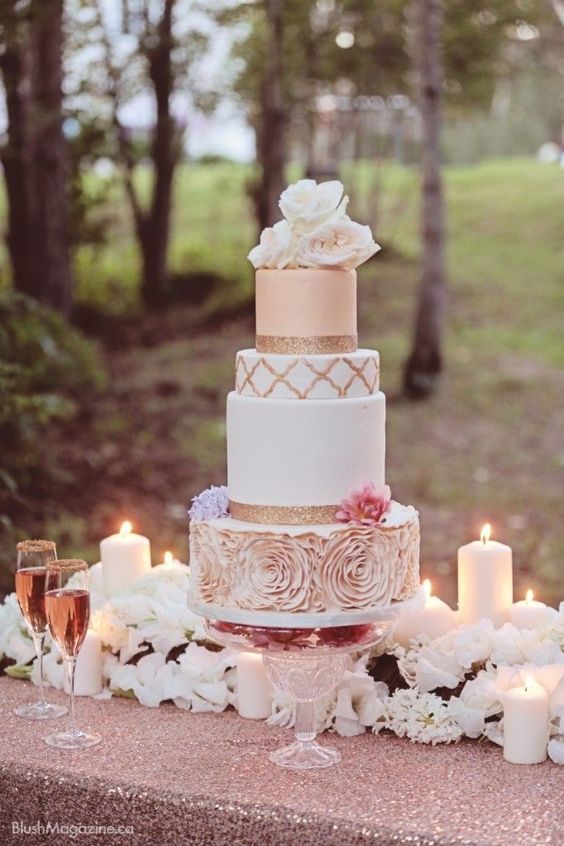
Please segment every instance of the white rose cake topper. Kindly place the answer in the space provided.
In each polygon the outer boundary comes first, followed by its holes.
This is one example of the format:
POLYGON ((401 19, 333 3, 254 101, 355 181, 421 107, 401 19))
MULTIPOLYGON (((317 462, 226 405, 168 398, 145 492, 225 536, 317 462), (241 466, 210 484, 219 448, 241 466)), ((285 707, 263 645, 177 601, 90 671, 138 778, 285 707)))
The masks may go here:
POLYGON ((343 195, 344 189, 341 182, 334 181, 318 184, 314 180, 304 179, 288 187, 281 195, 279 205, 285 219, 266 229, 262 232, 259 244, 250 251, 248 258, 256 269, 263 268, 273 269, 296 268, 332 267, 353 270, 381 249, 374 241, 370 227, 350 220, 346 213, 348 197, 343 195))

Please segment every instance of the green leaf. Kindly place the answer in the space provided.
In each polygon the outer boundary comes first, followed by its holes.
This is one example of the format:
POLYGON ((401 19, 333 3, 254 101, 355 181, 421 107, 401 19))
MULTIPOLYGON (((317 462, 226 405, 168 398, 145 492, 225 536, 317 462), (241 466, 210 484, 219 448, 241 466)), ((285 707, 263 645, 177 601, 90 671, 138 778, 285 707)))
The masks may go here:
POLYGON ((5 674, 13 678, 20 679, 29 680, 31 676, 31 671, 32 669, 31 665, 11 665, 5 669, 5 674))
POLYGON ((132 699, 136 699, 134 691, 130 689, 126 690, 120 689, 112 689, 112 694, 119 697, 132 699))

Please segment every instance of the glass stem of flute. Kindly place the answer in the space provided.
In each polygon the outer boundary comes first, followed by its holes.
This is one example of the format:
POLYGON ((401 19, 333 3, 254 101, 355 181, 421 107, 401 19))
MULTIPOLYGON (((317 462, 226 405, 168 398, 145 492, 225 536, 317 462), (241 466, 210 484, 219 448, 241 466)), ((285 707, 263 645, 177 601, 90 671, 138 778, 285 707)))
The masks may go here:
POLYGON ((32 636, 38 661, 39 683, 39 704, 44 705, 46 704, 44 696, 43 665, 43 655, 44 649, 43 649, 45 637, 45 632, 39 633, 33 631, 32 636))
POLYGON ((70 731, 72 734, 76 733, 74 701, 74 684, 76 661, 76 657, 72 657, 70 658, 64 658, 65 668, 67 675, 69 690, 69 711, 70 731))

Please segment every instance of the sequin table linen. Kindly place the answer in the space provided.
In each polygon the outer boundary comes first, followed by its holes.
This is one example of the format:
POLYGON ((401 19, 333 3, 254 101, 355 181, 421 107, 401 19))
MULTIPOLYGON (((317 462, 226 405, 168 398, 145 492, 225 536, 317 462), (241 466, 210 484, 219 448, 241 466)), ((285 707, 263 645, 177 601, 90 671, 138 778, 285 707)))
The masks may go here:
MULTIPOLYGON (((549 762, 538 766, 513 766, 503 761, 501 749, 488 743, 469 742, 432 748, 390 736, 323 737, 342 752, 343 763, 331 769, 301 773, 279 769, 270 763, 266 753, 290 739, 288 731, 239 718, 236 712, 191 714, 168 704, 151 710, 125 698, 101 701, 81 697, 77 702, 78 723, 102 733, 102 744, 81 752, 58 751, 44 745, 43 737, 54 725, 23 720, 13 716, 13 708, 33 698, 37 691, 28 683, 2 678, 0 682, 1 724, 0 775, 0 844, 37 846, 73 843, 133 843, 140 846, 358 846, 369 843, 381 846, 532 846, 564 844, 563 794, 564 770, 549 762), (12 823, 37 824, 44 826, 133 826, 133 833, 111 834, 12 834, 12 823)), ((48 690, 52 701, 65 701, 62 692, 48 690)))

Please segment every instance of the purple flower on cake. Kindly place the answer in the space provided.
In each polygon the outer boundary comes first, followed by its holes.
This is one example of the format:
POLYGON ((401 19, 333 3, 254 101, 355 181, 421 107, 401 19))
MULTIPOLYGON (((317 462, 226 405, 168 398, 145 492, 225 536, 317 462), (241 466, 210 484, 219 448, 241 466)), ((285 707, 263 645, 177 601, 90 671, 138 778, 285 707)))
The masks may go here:
POLYGON ((199 521, 229 517, 229 506, 228 495, 226 486, 212 486, 192 499, 192 504, 188 511, 189 516, 192 521, 199 521))
POLYGON ((360 490, 351 492, 348 498, 342 500, 339 509, 336 514, 336 519, 341 522, 348 522, 359 525, 376 525, 380 523, 383 516, 388 512, 391 502, 391 493, 389 485, 385 485, 381 491, 377 491, 373 483, 368 481, 360 490))

